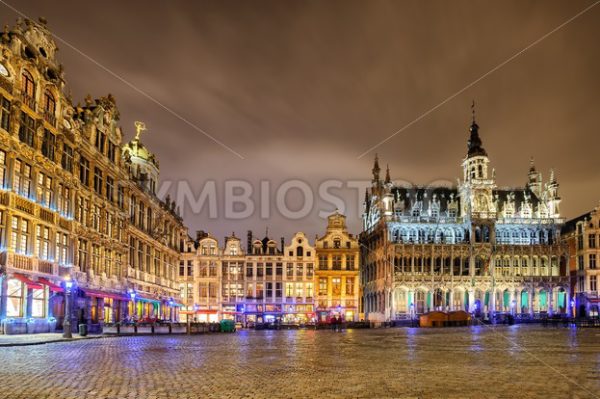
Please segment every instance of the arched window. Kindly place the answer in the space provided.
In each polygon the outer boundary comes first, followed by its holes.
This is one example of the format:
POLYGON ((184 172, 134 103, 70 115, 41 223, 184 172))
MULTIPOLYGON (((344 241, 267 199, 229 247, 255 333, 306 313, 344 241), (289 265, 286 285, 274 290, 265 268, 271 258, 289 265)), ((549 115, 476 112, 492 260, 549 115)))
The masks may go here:
POLYGON ((23 101, 28 106, 33 109, 35 106, 35 85, 33 77, 27 70, 23 70, 22 75, 21 89, 23 101))
POLYGON ((303 257, 303 247, 299 246, 298 246, 296 250, 296 253, 297 257, 303 257))

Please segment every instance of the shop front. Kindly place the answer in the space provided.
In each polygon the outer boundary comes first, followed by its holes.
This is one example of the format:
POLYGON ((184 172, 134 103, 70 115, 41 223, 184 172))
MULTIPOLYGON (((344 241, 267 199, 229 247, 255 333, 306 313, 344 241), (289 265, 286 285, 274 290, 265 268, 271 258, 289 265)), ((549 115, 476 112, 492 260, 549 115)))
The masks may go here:
POLYGON ((284 312, 282 320, 284 324, 296 325, 300 325, 313 324, 316 322, 316 315, 314 311, 313 305, 304 304, 300 304, 296 305, 286 304, 284 307, 284 312))
POLYGON ((223 305, 221 312, 221 319, 233 320, 237 323, 244 323, 244 304, 236 304, 234 305, 223 305))
POLYGON ((357 314, 357 307, 342 307, 338 306, 325 309, 318 309, 316 313, 318 322, 321 323, 330 323, 333 318, 340 319, 345 322, 350 322, 354 321, 357 314))
POLYGON ((87 328, 90 333, 101 333, 105 323, 114 323, 122 321, 125 317, 130 298, 126 295, 120 293, 84 288, 80 288, 75 303, 76 308, 77 322, 71 324, 86 324, 87 328))
POLYGON ((0 278, 0 332, 7 334, 42 333, 54 332, 57 326, 57 321, 55 314, 62 317, 62 287, 46 279, 36 280, 31 276, 15 273, 0 278))

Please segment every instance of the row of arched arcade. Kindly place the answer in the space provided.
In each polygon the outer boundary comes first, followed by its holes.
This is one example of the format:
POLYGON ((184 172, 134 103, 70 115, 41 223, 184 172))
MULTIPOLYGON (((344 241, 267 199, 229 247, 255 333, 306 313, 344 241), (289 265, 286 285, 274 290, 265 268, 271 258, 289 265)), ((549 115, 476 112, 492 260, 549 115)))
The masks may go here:
POLYGON ((422 286, 414 288, 401 286, 395 288, 387 298, 385 292, 376 292, 368 293, 365 297, 365 312, 370 313, 380 313, 391 319, 402 318, 417 314, 421 314, 436 310, 441 311, 448 311, 463 310, 473 313, 476 317, 486 314, 491 311, 518 314, 524 314, 532 316, 545 313, 550 314, 569 314, 569 295, 568 288, 561 286, 545 286, 541 287, 521 286, 512 288, 506 287, 498 287, 494 289, 474 287, 458 287, 450 289, 437 288, 431 289, 422 286))

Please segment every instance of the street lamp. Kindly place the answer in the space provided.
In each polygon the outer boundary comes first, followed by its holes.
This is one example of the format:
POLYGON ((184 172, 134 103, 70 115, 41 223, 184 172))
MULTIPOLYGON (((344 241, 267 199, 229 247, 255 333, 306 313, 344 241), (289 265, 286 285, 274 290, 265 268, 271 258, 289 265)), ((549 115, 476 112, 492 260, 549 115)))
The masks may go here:
POLYGON ((132 313, 134 314, 130 315, 133 322, 136 318, 136 302, 135 300, 136 294, 135 290, 130 288, 129 290, 128 288, 128 292, 132 302, 132 313))
POLYGON ((74 284, 69 275, 67 275, 64 280, 63 284, 65 295, 65 304, 63 324, 63 338, 72 339, 71 322, 71 310, 70 301, 71 293, 74 284))

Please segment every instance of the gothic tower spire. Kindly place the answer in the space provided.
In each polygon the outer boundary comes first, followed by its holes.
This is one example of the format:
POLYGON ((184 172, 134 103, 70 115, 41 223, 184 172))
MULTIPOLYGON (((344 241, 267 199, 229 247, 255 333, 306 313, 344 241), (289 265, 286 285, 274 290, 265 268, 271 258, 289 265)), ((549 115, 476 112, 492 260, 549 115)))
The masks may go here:
POLYGON ((467 157, 482 156, 487 156, 487 152, 485 150, 482 146, 482 142, 479 136, 478 130, 479 128, 475 120, 475 102, 474 100, 471 107, 472 109, 472 123, 469 130, 470 132, 470 137, 468 141, 468 153, 467 157))
POLYGON ((389 165, 390 164, 386 165, 386 169, 385 184, 390 184, 391 182, 389 166, 389 165))
POLYGON ((378 156, 376 153, 375 158, 374 165, 372 170, 373 176, 373 183, 376 183, 380 181, 380 169, 378 160, 378 156))

